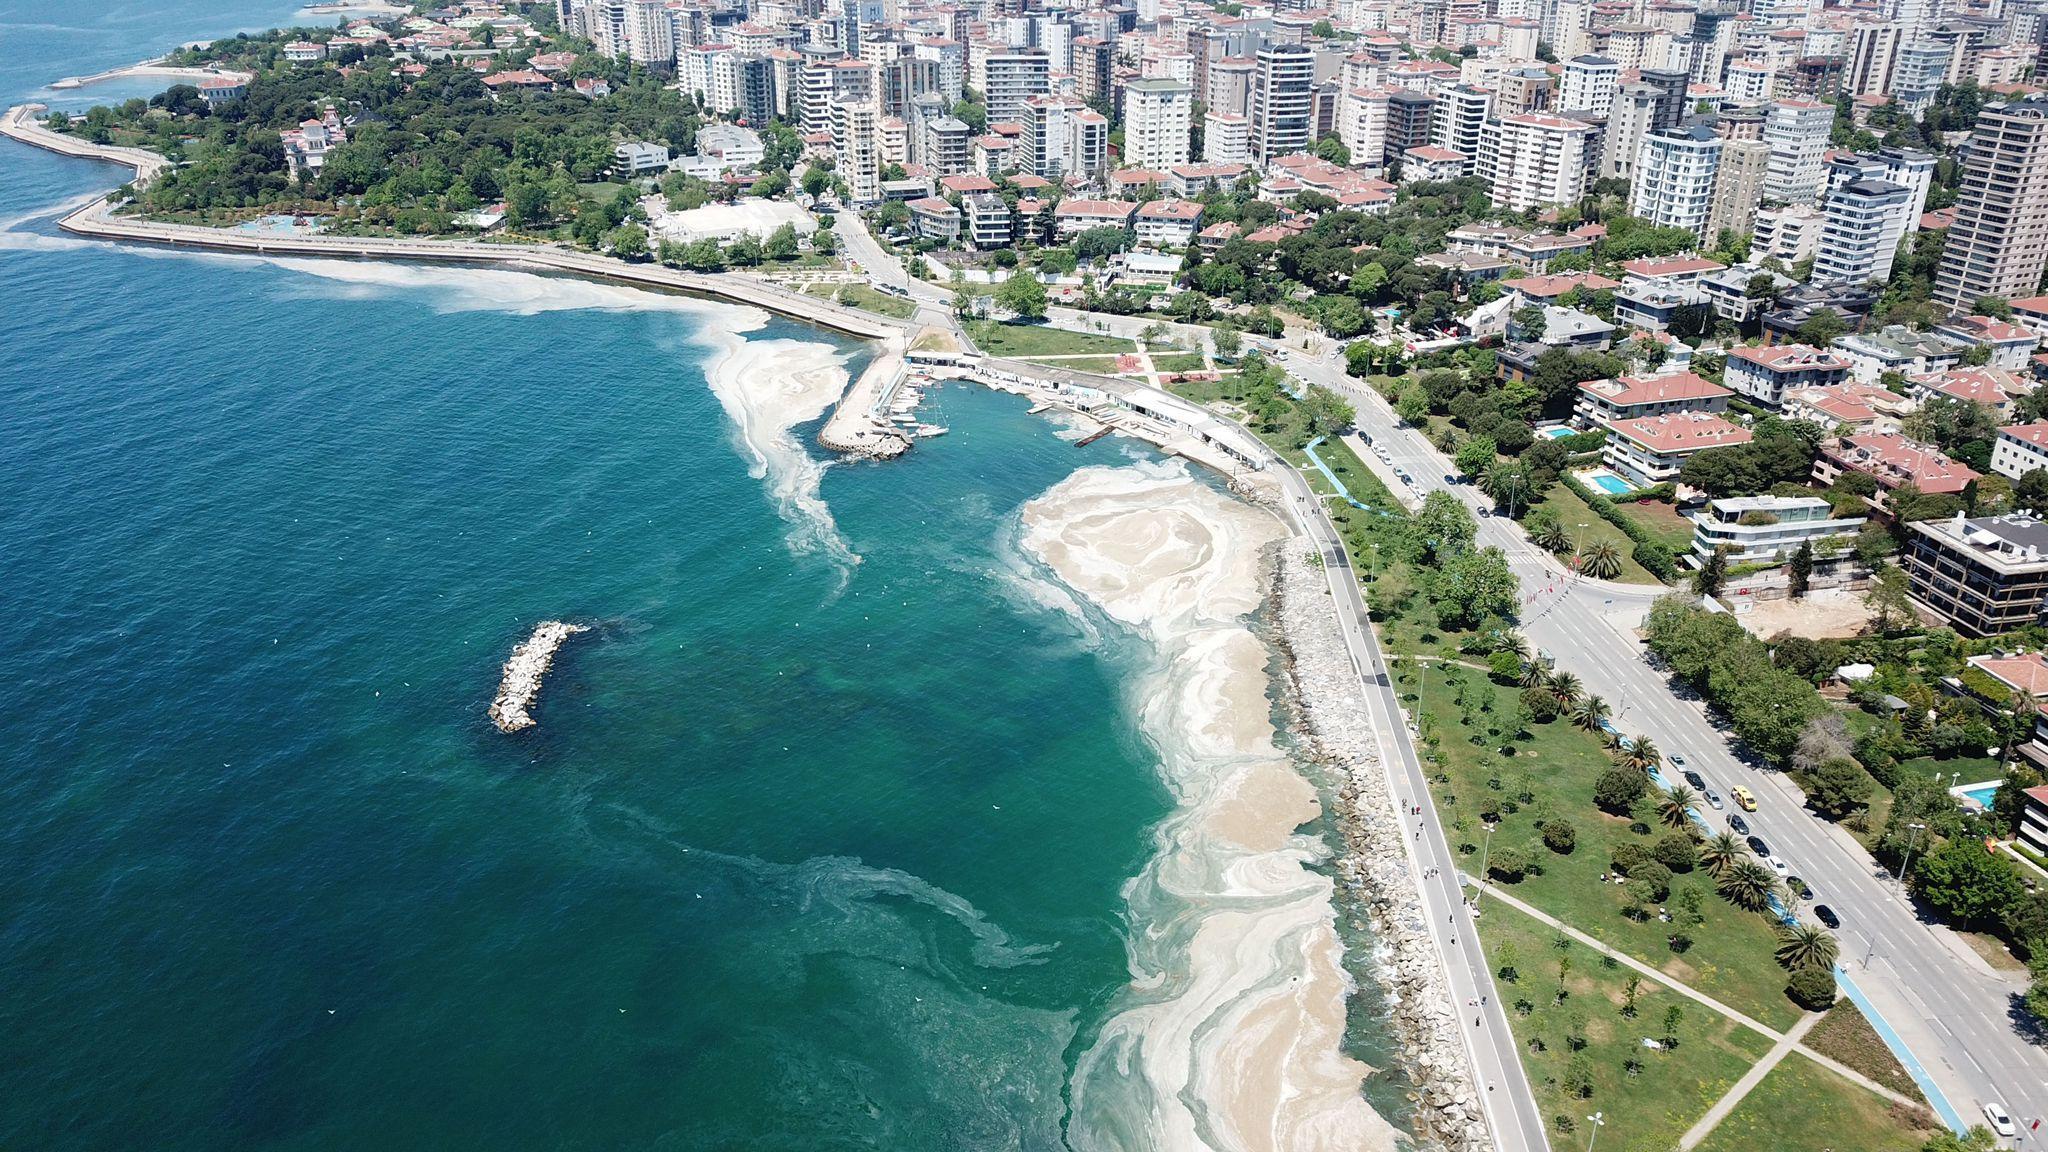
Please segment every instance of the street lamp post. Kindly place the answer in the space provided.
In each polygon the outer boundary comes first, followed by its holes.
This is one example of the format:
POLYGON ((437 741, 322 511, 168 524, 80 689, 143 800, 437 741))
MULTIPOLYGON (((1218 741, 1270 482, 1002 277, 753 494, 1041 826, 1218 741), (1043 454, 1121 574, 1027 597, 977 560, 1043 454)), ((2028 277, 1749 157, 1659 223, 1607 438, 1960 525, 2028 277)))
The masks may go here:
POLYGON ((1496 825, 1490 822, 1485 822, 1485 830, 1482 851, 1482 865, 1474 895, 1473 904, 1474 914, 1477 914, 1487 880, 1487 863, 1490 857, 1490 840, 1496 825))
POLYGON ((1592 1152, 1597 1138, 1598 1132, 1604 1125, 1604 1112, 1598 1111, 1587 1118, 1592 1125, 1587 1148, 1587 1152, 1592 1152))
POLYGON ((1905 884, 1911 853, 1917 841, 1917 834, 1926 828, 1926 824, 1917 822, 1908 824, 1909 832, 1909 839, 1897 877, 1898 881, 1903 889, 1905 884))

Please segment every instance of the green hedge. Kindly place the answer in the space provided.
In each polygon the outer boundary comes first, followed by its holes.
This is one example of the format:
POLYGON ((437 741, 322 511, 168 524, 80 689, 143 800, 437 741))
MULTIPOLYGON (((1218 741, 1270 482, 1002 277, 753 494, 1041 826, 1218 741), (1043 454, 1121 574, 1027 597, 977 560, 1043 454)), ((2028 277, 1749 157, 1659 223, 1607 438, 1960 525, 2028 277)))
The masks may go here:
POLYGON ((1633 542, 1632 557, 1648 572, 1664 583, 1672 583, 1677 575, 1677 565, 1668 548, 1648 535, 1632 518, 1621 513, 1610 499, 1589 489, 1569 472, 1559 477, 1565 485, 1598 515, 1618 529, 1633 542))
POLYGON ((1608 498, 1614 503, 1638 503, 1650 500, 1668 503, 1675 499, 1676 485, 1670 482, 1664 482, 1650 487, 1637 489, 1625 494, 1608 498))
POLYGON ((1595 430, 1576 433, 1570 436, 1554 438, 1552 442, 1560 444, 1571 454, 1598 453, 1603 447, 1606 440, 1605 431, 1595 430))

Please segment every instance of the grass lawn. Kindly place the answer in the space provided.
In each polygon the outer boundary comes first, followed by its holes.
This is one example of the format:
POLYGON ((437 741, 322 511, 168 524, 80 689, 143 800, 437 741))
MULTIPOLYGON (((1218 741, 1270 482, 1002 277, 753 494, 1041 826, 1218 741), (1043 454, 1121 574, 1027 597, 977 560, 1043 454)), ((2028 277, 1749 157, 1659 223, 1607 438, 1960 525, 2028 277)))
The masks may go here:
POLYGON ((1807 1034, 1804 1043, 1813 1050, 1836 1060, 1892 1090, 1917 1100, 1923 1099, 1919 1089, 1853 1002, 1843 999, 1826 1013, 1819 1024, 1807 1034))
POLYGON ((1159 353, 1152 356, 1152 362, 1158 371, 1168 373, 1203 371, 1206 367, 1203 358, 1199 353, 1182 353, 1159 353))
POLYGON ((1960 774, 1956 783, 1965 784, 2003 778, 2004 774, 1999 760, 1988 757, 1957 757, 1942 761, 1929 756, 1899 762, 1902 779, 1936 779, 1946 785, 1952 774, 1960 774))
POLYGON ((1601 813, 1592 802, 1594 781, 1612 763, 1601 741, 1562 719, 1532 726, 1530 737, 1515 742, 1512 757, 1498 751, 1510 741, 1519 688, 1494 684, 1483 672, 1430 667, 1422 677, 1411 663, 1398 670, 1404 698, 1420 683, 1423 706, 1438 721, 1439 741, 1433 787, 1453 845, 1468 857, 1465 867, 1477 870, 1484 825, 1478 807, 1491 798, 1502 813, 1489 850, 1517 849, 1544 870, 1511 886, 1513 894, 1576 928, 1774 1028, 1787 1029, 1801 1014, 1784 994, 1785 975, 1774 959, 1775 933, 1767 917, 1735 908, 1719 897, 1704 870, 1674 876, 1667 908, 1675 910, 1681 888, 1700 888, 1704 923, 1691 932, 1692 945, 1682 953, 1669 946, 1675 927, 1652 916, 1640 921, 1626 916, 1624 887, 1598 880, 1611 869, 1612 850, 1629 841, 1648 847, 1667 832, 1651 817, 1650 834, 1632 832, 1630 820, 1601 813), (1537 826, 1553 818, 1568 821, 1576 831, 1576 850, 1563 856, 1544 846, 1537 826))
POLYGON ((1514 960, 1518 980, 1500 984, 1524 1063, 1556 1149, 1576 1148, 1586 1138, 1585 1118, 1596 1110, 1605 1113, 1600 1148, 1668 1150, 1771 1046, 1767 1038, 1645 979, 1640 982, 1634 1019, 1623 1016, 1629 969, 1608 965, 1582 944, 1558 950, 1551 929, 1504 905, 1487 911, 1482 926, 1491 965, 1498 969, 1506 957, 1514 960), (1641 1046, 1643 1038, 1664 1038, 1666 1010, 1676 1004, 1683 1015, 1673 1031, 1678 1047, 1661 1051, 1641 1046), (1579 1056, 1592 1085, 1590 1096, 1566 1088, 1570 1063, 1579 1056), (1569 959, 1563 1003, 1556 1002, 1559 957, 1569 959), (1584 1036, 1584 1048, 1575 1056, 1571 1036, 1584 1036), (1627 1061, 1640 1060, 1640 1070, 1631 1076, 1627 1061))
POLYGON ((1696 1152, 1755 1152, 1760 1149, 1856 1152, 1915 1152, 1931 1134, 1896 1115, 1894 1105, 1794 1052, 1787 1055, 1713 1131, 1696 1152))
POLYGON ((898 319, 909 319, 917 310, 917 304, 909 299, 877 291, 865 285, 845 285, 840 288, 835 297, 840 304, 873 312, 898 319))
POLYGON ((1130 339, 1087 333, 1073 332, 1047 326, 979 321, 969 324, 969 332, 976 344, 991 356, 1022 358, 1051 355, 1117 353, 1135 351, 1134 343, 1130 339))
POLYGON ((1636 502, 1618 502, 1614 505, 1621 513, 1629 517, 1642 529, 1680 557, 1690 550, 1694 534, 1692 522, 1679 515, 1675 506, 1655 500, 1645 500, 1636 502))
POLYGON ((1661 583, 1633 559, 1634 543, 1615 526, 1600 518, 1585 502, 1560 482, 1531 508, 1532 513, 1535 509, 1549 509, 1565 527, 1573 539, 1585 544, 1601 541, 1612 543, 1622 556, 1623 565, 1619 582, 1654 585, 1661 583))
POLYGON ((1118 374, 1118 358, 1110 356, 1090 357, 1058 359, 1030 359, 1030 362, 1077 371, 1113 375, 1118 374))

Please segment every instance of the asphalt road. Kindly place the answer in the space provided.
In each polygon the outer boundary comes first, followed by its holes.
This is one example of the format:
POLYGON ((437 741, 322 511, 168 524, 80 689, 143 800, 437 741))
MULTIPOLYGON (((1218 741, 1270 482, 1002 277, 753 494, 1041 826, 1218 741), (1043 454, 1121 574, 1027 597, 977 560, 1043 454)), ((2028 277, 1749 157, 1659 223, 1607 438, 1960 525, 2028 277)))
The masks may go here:
MULTIPOLYGON (((1678 754, 1725 798, 1731 785, 1744 783, 1760 801, 1748 824, 1841 918, 1842 966, 1965 1123, 1981 1122, 1984 1102, 2000 1101, 2018 1120, 2023 1147, 2028 1121, 2048 1117, 2048 1054, 2029 1034, 2016 1002, 2024 984, 1994 971, 1954 933, 1919 916, 1902 891, 1845 832, 1805 811, 1798 790, 1779 773, 1761 769, 1737 756, 1730 737, 1711 722, 1702 703, 1685 695, 1644 660, 1645 649, 1630 633, 1661 591, 1572 578, 1505 518, 1480 519, 1479 543, 1504 549, 1524 588, 1523 631, 1531 644, 1546 651, 1615 709, 1614 723, 1625 732, 1649 734, 1667 755, 1678 754)), ((1476 509, 1489 503, 1474 488, 1445 479, 1450 467, 1416 430, 1402 428, 1388 405, 1371 389, 1344 375, 1342 360, 1292 353, 1283 362, 1300 377, 1341 391, 1357 404, 1357 424, 1411 478, 1414 494, 1446 488, 1476 509)), ((1726 810, 1710 814, 1725 824, 1726 810)))

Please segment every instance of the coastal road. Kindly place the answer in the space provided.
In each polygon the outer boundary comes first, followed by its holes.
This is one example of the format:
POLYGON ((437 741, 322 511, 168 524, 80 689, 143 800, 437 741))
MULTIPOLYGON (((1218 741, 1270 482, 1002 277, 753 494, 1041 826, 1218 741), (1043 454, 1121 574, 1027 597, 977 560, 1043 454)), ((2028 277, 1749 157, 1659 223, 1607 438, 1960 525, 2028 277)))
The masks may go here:
POLYGON ((1394 800, 1423 807, 1421 816, 1402 816, 1414 828, 1410 841, 1412 871, 1418 878, 1423 910, 1446 967, 1452 1020, 1466 1040, 1476 1095, 1499 1152, 1544 1152, 1548 1149, 1544 1120, 1519 1059, 1519 1051, 1458 880, 1458 863, 1435 816, 1421 763, 1396 696, 1394 682, 1366 616, 1364 600, 1342 544, 1321 503, 1300 473, 1280 462, 1269 469, 1281 479, 1290 516, 1322 552, 1340 627, 1362 686, 1394 800))
POLYGON ((903 262, 883 248, 868 229, 859 212, 848 211, 837 214, 834 230, 843 244, 846 256, 867 275, 873 285, 906 293, 918 306, 917 323, 956 329, 950 291, 910 276, 903 262))
MULTIPOLYGON (((1981 1121, 1981 1104, 1997 1100, 2022 1122, 2048 1117, 2048 1057, 2016 1010, 2023 980, 1994 970, 1952 931, 1920 915, 1902 890, 1845 831, 1806 812, 1800 792, 1782 775, 1741 756, 1701 703, 1649 665, 1633 631, 1662 588, 1640 588, 1573 577, 1504 518, 1480 519, 1479 543, 1505 550, 1524 587, 1523 632, 1613 707, 1618 728, 1652 736, 1667 755, 1679 754, 1719 793, 1741 783, 1758 795, 1760 810, 1746 817, 1752 829, 1841 916, 1842 971, 1909 1050, 1929 1084, 1946 1100, 1945 1121, 1981 1121)), ((1475 509, 1490 503, 1471 486, 1445 480, 1450 467, 1417 430, 1403 428, 1382 397, 1344 373, 1341 359, 1293 353, 1283 361, 1297 376, 1336 389, 1357 404, 1357 424, 1411 476, 1416 494, 1448 489, 1475 509)))

